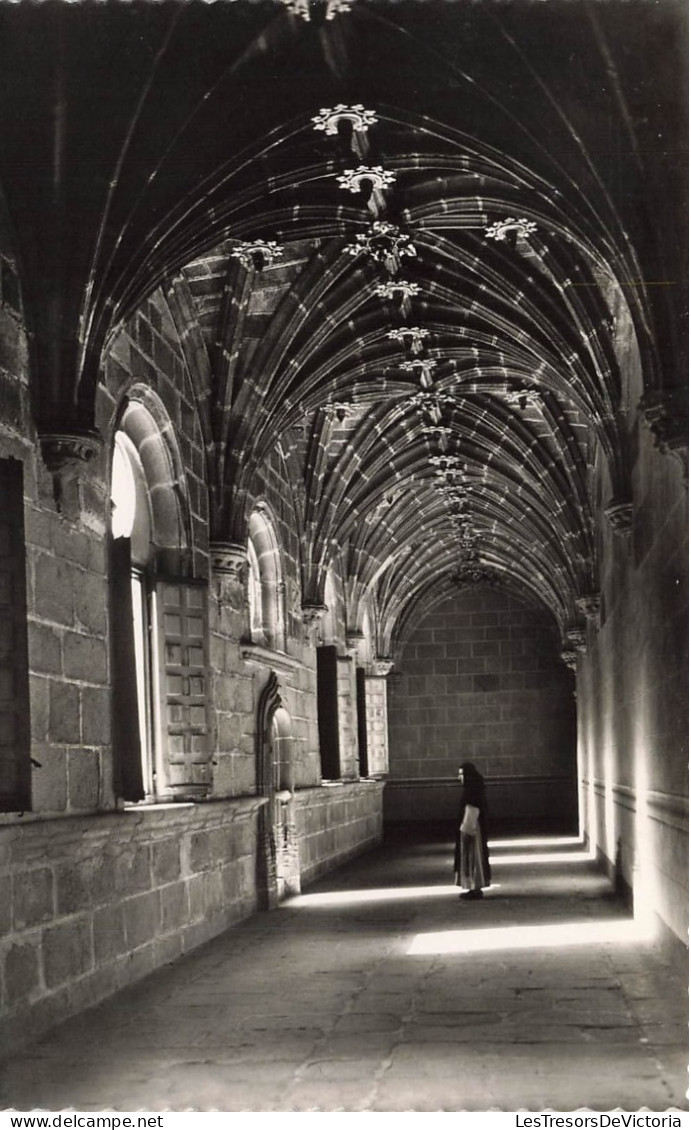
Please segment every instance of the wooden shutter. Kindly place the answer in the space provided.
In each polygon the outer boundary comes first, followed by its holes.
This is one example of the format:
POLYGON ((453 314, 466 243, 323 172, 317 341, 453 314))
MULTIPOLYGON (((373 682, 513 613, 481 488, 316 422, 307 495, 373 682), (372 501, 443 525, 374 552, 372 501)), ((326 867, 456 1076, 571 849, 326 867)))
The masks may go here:
POLYGON ((23 510, 23 467, 18 460, 0 460, 0 773, 0 811, 26 811, 30 806, 30 748, 29 725, 28 650, 27 643, 25 555, 23 510))
POLYGON ((161 691, 160 745, 157 758, 156 794, 196 796, 207 794, 211 785, 211 773, 209 760, 206 694, 206 587, 178 582, 160 582, 157 587, 157 610, 161 691))
POLYGON ((359 770, 360 777, 367 777, 369 772, 368 761, 367 727, 366 704, 366 673, 364 668, 358 667, 356 671, 356 699, 357 721, 358 752, 359 770))
POLYGON ((375 676, 367 676, 365 680, 369 771, 371 776, 388 774, 389 766, 387 716, 387 681, 385 677, 375 676))
POLYGON ((335 646, 325 646, 316 648, 317 660, 317 697, 319 742, 322 778, 328 780, 340 780, 337 655, 335 646))
POLYGON ((143 778, 133 621, 131 558, 131 542, 127 537, 111 540, 110 553, 110 594, 111 604, 110 631, 112 666, 112 732, 114 759, 114 785, 116 794, 131 802, 143 799, 145 795, 143 778))

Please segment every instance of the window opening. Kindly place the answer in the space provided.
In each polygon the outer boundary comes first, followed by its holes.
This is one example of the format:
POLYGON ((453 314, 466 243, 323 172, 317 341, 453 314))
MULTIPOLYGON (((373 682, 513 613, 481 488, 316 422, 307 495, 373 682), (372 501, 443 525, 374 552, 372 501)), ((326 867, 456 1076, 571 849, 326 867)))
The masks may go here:
POLYGON ((114 696, 113 739, 120 779, 117 783, 119 794, 129 801, 164 799, 206 795, 211 779, 207 744, 206 689, 206 604, 204 586, 177 574, 184 566, 187 544, 173 451, 169 452, 159 423, 143 404, 133 400, 127 406, 113 446, 111 489, 111 580, 114 696))
POLYGON ((340 780, 340 758, 338 712, 338 688, 337 651, 335 646, 324 646, 316 648, 317 662, 317 702, 319 743, 322 779, 327 780, 340 780))

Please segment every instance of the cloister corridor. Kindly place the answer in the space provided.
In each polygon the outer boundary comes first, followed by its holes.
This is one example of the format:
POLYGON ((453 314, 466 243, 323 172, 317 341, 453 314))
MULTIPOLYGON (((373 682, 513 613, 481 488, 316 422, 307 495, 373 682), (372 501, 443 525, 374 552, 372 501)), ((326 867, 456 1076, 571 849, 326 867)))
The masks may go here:
POLYGON ((255 914, 192 953, 52 1031, 4 1064, 0 1094, 2 1107, 92 1110, 352 1111, 593 1110, 686 1110, 687 1028, 686 959, 680 943, 664 944, 648 935, 612 897, 611 886, 574 837, 500 841, 493 844, 494 883, 481 903, 460 903, 451 881, 451 849, 447 841, 399 839, 323 878, 275 910, 255 914))

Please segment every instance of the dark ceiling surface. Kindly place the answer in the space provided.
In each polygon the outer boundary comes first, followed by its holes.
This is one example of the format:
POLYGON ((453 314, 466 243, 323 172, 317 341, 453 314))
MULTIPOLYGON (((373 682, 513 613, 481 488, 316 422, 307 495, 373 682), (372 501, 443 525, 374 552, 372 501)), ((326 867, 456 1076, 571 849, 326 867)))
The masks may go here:
POLYGON ((168 294, 179 323, 192 320, 205 354, 206 441, 214 453, 214 537, 242 539, 253 472, 279 443, 300 489, 307 591, 317 600, 333 545, 344 546, 354 593, 376 590, 391 632, 405 610, 436 599, 465 578, 505 584, 548 605, 564 632, 578 621, 578 602, 597 586, 590 473, 598 452, 608 467, 614 500, 628 498, 629 462, 624 422, 633 354, 646 390, 675 389, 686 381, 686 7, 673 0, 219 0, 214 3, 64 2, 0 4, 0 186, 20 278, 29 333, 34 414, 42 432, 92 428, 95 389, 105 350, 122 323, 159 286, 168 294), (312 119, 339 106, 348 108, 334 134, 312 119), (362 131, 347 128, 352 105, 369 112, 362 131), (363 166, 358 192, 341 187, 338 178, 363 166), (241 257, 241 244, 259 240, 277 245, 241 257))

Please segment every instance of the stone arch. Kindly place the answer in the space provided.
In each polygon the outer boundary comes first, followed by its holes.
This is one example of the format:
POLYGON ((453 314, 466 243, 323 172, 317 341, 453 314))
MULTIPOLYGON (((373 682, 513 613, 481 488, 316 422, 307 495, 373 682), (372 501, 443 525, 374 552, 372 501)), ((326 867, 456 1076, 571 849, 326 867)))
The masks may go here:
POLYGON ((334 645, 338 642, 339 632, 339 612, 342 602, 339 596, 339 581, 334 567, 331 563, 326 570, 324 585, 324 602, 326 611, 319 625, 319 642, 324 645, 334 645))
POLYGON ((192 538, 190 507, 188 501, 184 468, 172 422, 160 398, 149 388, 135 385, 129 390, 118 414, 112 443, 128 451, 133 468, 146 488, 151 522, 151 557, 158 571, 180 576, 186 575, 190 569, 192 538))
POLYGON ((260 811, 257 861, 258 895, 260 905, 265 909, 272 909, 285 895, 298 893, 300 889, 299 851, 293 799, 293 750, 294 742, 292 720, 280 694, 279 680, 272 670, 260 696, 257 709, 256 748, 258 792, 268 801, 260 811))
POLYGON ((248 525, 248 558, 250 570, 249 585, 250 617, 250 629, 253 642, 266 645, 280 651, 285 650, 285 587, 282 557, 272 512, 266 503, 260 503, 251 514, 248 525))
POLYGON ((113 680, 113 738, 117 794, 128 801, 205 797, 211 784, 205 709, 206 666, 205 649, 206 602, 203 586, 191 579, 191 518, 185 486, 185 474, 172 421, 160 399, 146 387, 132 386, 114 418, 110 466, 111 509, 109 548, 110 615, 113 680))

